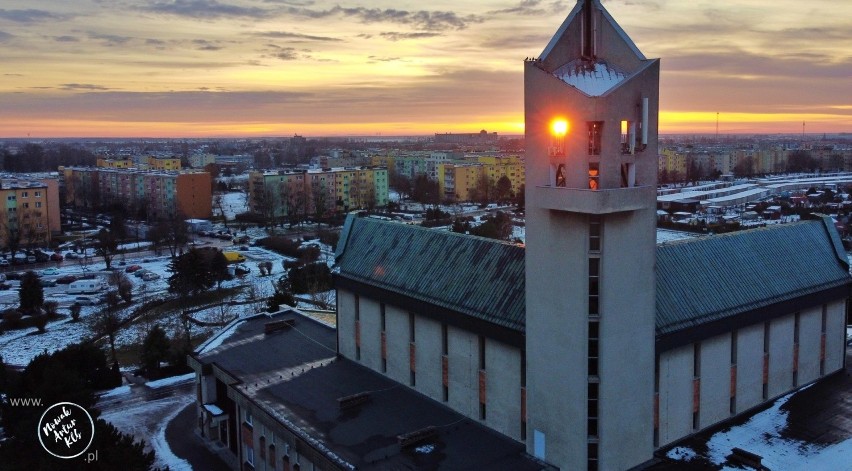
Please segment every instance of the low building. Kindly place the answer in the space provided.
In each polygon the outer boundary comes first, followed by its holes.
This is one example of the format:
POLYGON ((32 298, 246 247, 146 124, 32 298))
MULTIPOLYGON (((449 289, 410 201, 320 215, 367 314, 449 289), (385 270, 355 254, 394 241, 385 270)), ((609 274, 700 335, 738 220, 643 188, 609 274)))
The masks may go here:
POLYGON ((208 445, 236 469, 332 470, 441 469, 480 469, 514 471, 553 469, 525 454, 523 445, 489 429, 441 404, 339 355, 336 349, 336 330, 292 310, 271 314, 261 314, 233 322, 224 331, 201 346, 189 359, 198 381, 197 408, 199 432, 208 445))

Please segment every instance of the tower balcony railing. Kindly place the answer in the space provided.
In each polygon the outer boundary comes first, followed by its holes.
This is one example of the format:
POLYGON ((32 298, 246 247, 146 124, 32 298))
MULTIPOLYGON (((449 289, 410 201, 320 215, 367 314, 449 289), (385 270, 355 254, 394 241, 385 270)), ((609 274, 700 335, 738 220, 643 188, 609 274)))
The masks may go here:
POLYGON ((656 188, 652 186, 638 186, 626 188, 604 189, 597 190, 550 186, 536 186, 532 191, 527 204, 552 210, 588 214, 606 214, 647 209, 652 209, 656 207, 656 188))

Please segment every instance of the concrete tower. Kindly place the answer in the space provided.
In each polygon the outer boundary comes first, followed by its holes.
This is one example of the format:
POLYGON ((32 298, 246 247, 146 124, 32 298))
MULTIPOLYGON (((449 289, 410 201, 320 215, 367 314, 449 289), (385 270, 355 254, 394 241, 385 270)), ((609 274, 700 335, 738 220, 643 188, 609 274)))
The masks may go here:
POLYGON ((526 339, 529 452, 567 470, 625 470, 652 457, 654 408, 655 222, 659 80, 659 61, 646 59, 598 0, 579 0, 539 58, 525 61, 526 181, 527 226, 526 265, 526 339))

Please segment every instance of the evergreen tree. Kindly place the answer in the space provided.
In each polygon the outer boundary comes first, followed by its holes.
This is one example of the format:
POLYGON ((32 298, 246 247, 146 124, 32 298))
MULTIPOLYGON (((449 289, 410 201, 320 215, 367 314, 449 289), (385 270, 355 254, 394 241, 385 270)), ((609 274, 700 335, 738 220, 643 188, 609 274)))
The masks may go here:
POLYGON ((158 374, 160 366, 160 362, 168 360, 170 344, 165 332, 159 325, 155 325, 149 332, 143 342, 141 354, 141 360, 149 377, 153 377, 158 374))
POLYGON ((25 313, 33 314, 37 310, 43 305, 44 301, 43 287, 41 285, 40 278, 32 271, 28 271, 22 277, 19 290, 20 310, 25 313))

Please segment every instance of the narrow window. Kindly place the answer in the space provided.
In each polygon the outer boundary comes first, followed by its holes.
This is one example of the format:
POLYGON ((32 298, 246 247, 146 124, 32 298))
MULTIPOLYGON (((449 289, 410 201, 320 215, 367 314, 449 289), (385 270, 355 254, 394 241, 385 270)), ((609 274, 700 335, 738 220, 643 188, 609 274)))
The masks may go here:
POLYGON ((588 123, 588 151, 589 155, 601 155, 601 144, 603 121, 593 121, 588 123))
POLYGON ((479 370, 485 370, 486 366, 485 343, 485 336, 480 335, 478 339, 479 364, 479 370))
POLYGON ((596 442, 589 442, 587 448, 588 471, 598 471, 598 466, 599 444, 596 442))
POLYGON ((770 340, 770 322, 765 322, 764 327, 763 350, 764 354, 768 354, 769 352, 770 340))
POLYGON ((737 365, 737 353, 738 331, 734 330, 731 335, 731 340, 730 361, 731 365, 737 365))
POLYGON ((599 167, 599 163, 595 162, 590 162, 589 165, 588 175, 589 177, 589 189, 594 190, 599 189, 599 178, 600 174, 599 167))
POLYGON ((597 377, 599 374, 598 362, 599 358, 599 323, 595 320, 591 320, 588 325, 589 329, 588 346, 588 377, 597 377))
POLYGON ((413 343, 414 341, 415 343, 415 317, 413 313, 409 313, 409 341, 413 343))
POLYGON ((596 316, 600 315, 599 308, 599 292, 600 270, 600 258, 589 258, 589 279, 588 314, 591 316, 596 316))
POLYGON ((700 342, 693 343, 694 354, 693 352, 693 374, 694 378, 700 378, 701 357, 700 359, 701 353, 701 346, 700 342))
POLYGON ((799 342, 800 319, 800 312, 799 314, 798 312, 794 314, 794 344, 798 344, 799 342))
POLYGON ((360 304, 359 295, 355 294, 354 300, 355 314, 355 319, 356 321, 360 320, 360 304))
POLYGON ((479 405, 480 407, 480 420, 485 421, 486 419, 486 404, 481 402, 479 405))
POLYGON ((566 169, 564 164, 558 164, 555 177, 555 187, 566 187, 566 169))
POLYGON ((442 354, 447 355, 448 355, 448 328, 447 324, 442 324, 442 354))
POLYGON ((601 247, 601 219, 600 215, 590 215, 589 218, 589 250, 593 252, 599 252, 601 247))
POLYGON ((595 382, 588 383, 587 400, 587 435, 591 438, 598 436, 598 410, 599 388, 599 384, 595 382))
POLYGON ((631 163, 621 163, 621 188, 630 188, 635 186, 636 173, 635 170, 635 165, 631 163))
POLYGON ((385 304, 381 302, 380 307, 380 314, 381 328, 381 332, 385 332, 386 330, 386 311, 385 304))

